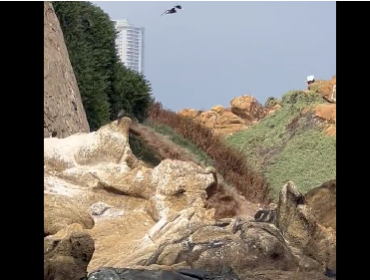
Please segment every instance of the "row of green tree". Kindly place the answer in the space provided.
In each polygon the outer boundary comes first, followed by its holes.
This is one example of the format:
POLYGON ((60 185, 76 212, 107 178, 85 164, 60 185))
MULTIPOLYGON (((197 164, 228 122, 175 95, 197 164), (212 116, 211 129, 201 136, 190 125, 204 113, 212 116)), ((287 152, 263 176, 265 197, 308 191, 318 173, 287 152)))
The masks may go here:
POLYGON ((86 1, 53 1, 53 6, 60 23, 69 54, 70 60, 76 77, 89 124, 92 132, 112 120, 116 119, 118 113, 122 108, 125 112, 125 115, 143 121, 147 116, 147 111, 153 103, 154 99, 151 95, 151 85, 143 75, 127 68, 119 61, 115 45, 115 41, 117 33, 109 16, 102 9, 91 3, 86 1))

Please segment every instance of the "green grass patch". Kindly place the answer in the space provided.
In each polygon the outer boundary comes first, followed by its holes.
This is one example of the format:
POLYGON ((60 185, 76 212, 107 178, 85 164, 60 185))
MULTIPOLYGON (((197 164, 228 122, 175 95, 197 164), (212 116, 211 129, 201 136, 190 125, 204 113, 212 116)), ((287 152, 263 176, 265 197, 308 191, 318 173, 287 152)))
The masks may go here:
POLYGON ((264 169, 264 174, 271 188, 270 196, 274 199, 276 199, 280 190, 285 183, 289 180, 293 181, 301 192, 305 193, 311 189, 320 185, 324 182, 336 177, 336 138, 324 134, 323 132, 316 129, 309 129, 303 133, 299 134, 291 139, 280 153, 276 155, 273 160, 268 163, 264 169))
POLYGON ((191 142, 175 132, 170 126, 158 124, 155 123, 150 121, 145 121, 143 124, 148 126, 152 128, 154 131, 167 137, 169 141, 171 141, 175 144, 185 149, 186 149, 193 154, 198 161, 202 162, 206 165, 212 165, 213 167, 214 163, 213 160, 201 149, 196 146, 191 142))
POLYGON ((307 93, 300 91, 290 91, 283 96, 280 104, 282 107, 271 115, 263 119, 257 124, 252 126, 225 139, 226 143, 234 148, 243 152, 246 156, 250 165, 255 169, 263 172, 271 188, 271 198, 276 199, 279 191, 286 181, 291 180, 296 184, 300 191, 305 192, 309 189, 318 185, 324 181, 335 177, 336 163, 335 145, 336 141, 335 137, 326 136, 321 132, 321 128, 313 117, 313 114, 302 114, 302 110, 307 107, 323 103, 322 97, 318 94, 311 91, 307 93))

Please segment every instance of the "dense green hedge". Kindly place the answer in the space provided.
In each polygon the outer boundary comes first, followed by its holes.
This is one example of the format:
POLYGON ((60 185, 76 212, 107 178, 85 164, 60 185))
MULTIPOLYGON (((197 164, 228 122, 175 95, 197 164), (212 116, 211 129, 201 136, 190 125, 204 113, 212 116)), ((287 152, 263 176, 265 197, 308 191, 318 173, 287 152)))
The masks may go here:
POLYGON ((56 1, 52 2, 63 32, 69 55, 76 77, 87 117, 91 130, 95 130, 110 121, 115 119, 118 113, 121 109, 125 110, 127 116, 137 118, 140 122, 146 118, 148 109, 153 102, 151 94, 151 85, 142 74, 133 71, 125 67, 119 60, 117 55, 115 46, 116 32, 112 22, 108 15, 100 8, 90 2, 82 1, 56 1))

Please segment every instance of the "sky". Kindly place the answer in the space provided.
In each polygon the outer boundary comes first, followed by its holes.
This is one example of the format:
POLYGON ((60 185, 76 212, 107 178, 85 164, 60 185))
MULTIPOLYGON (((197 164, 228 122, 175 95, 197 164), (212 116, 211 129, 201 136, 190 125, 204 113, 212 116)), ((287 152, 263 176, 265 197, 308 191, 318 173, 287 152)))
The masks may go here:
POLYGON ((217 104, 229 108, 231 99, 243 95, 253 95, 262 105, 270 95, 279 98, 289 90, 306 89, 305 81, 307 76, 314 75, 316 79, 329 79, 336 74, 336 2, 312 1, 303 2, 229 1, 113 1, 91 1, 106 12, 113 20, 126 19, 135 26, 145 28, 144 74, 151 83, 155 99, 162 103, 164 107, 176 111, 186 108, 201 110, 208 110, 217 104), (179 3, 185 9, 175 14, 160 16, 166 10, 179 3))

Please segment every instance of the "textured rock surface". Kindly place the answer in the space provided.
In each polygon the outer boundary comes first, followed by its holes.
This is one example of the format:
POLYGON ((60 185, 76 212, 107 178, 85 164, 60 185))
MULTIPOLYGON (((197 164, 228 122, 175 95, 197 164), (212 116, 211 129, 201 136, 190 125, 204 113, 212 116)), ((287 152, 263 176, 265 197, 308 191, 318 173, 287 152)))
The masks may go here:
POLYGON ((135 280, 139 279, 152 280, 195 280, 206 279, 213 280, 211 279, 226 280, 240 280, 235 274, 230 273, 223 273, 223 275, 213 275, 205 271, 199 270, 185 270, 185 269, 176 271, 162 270, 133 269, 126 269, 104 268, 93 272, 89 275, 88 280, 135 280))
MULTIPOLYGON (((324 256, 327 252, 326 239, 330 234, 327 229, 317 224, 315 219, 300 210, 300 194, 291 186, 284 186, 281 196, 281 202, 278 207, 280 229, 270 223, 254 222, 253 217, 245 216, 218 220, 214 218, 215 210, 205 208, 208 188, 215 184, 214 177, 207 170, 193 163, 176 160, 164 160, 154 168, 147 167, 132 154, 128 141, 130 119, 124 118, 107 125, 92 133, 79 133, 63 139, 51 138, 44 138, 44 179, 45 205, 50 208, 57 201, 55 210, 44 224, 44 231, 51 233, 58 232, 45 238, 45 246, 62 231, 77 224, 83 234, 91 236, 94 241, 94 254, 88 266, 89 272, 104 267, 115 267, 113 279, 123 279, 120 268, 159 270, 206 269, 215 275, 223 275, 227 272, 233 273, 241 279, 326 279, 323 272, 324 256), (300 249, 306 245, 312 247, 312 251, 300 249), (68 211, 61 211, 63 205, 68 205, 68 211)), ((62 279, 62 271, 56 270, 57 261, 48 261, 52 257, 46 257, 47 275, 53 274, 62 279)), ((74 253, 68 250, 64 258, 58 258, 61 267, 69 267, 69 262, 74 253)), ((78 272, 85 270, 85 263, 80 263, 78 272)), ((157 272, 159 278, 164 276, 165 272, 157 272)))
POLYGON ((244 119, 245 119, 251 122, 255 122, 266 116, 266 112, 263 106, 252 96, 246 95, 242 95, 244 96, 237 97, 230 101, 231 109, 232 112, 237 115, 244 119))
POLYGON ((319 223, 326 227, 330 227, 336 231, 336 179, 323 183, 322 185, 311 190, 305 194, 306 202, 311 208, 319 223))
POLYGON ((334 101, 335 103, 336 101, 336 84, 333 85, 332 93, 330 99, 334 101))
POLYGON ((237 280, 241 279, 246 280, 310 280, 314 279, 317 280, 327 280, 331 279, 316 272, 306 272, 278 271, 274 270, 260 271, 257 273, 247 273, 244 278, 240 278, 232 272, 225 272, 217 274, 208 273, 202 270, 185 270, 171 271, 140 269, 131 269, 123 268, 125 269, 111 268, 102 268, 90 274, 87 280, 135 280, 139 279, 152 280, 237 280))
MULTIPOLYGON (((298 192, 297 188, 292 182, 288 182, 283 188, 280 194, 278 206, 276 210, 277 214, 276 221, 277 226, 285 238, 289 241, 289 245, 299 249, 301 255, 306 255, 311 257, 325 268, 336 270, 336 231, 330 227, 326 228, 318 222, 323 220, 323 215, 314 215, 322 212, 319 209, 319 202, 315 198, 315 193, 308 194, 310 204, 316 208, 312 209, 307 203, 305 196, 298 192)), ((325 196, 331 199, 326 207, 328 210, 333 204, 334 194, 330 194, 325 196)), ((335 216, 331 215, 330 224, 335 225, 335 216)), ((324 193, 323 188, 320 193, 324 193)))
POLYGON ((266 108, 266 116, 269 115, 273 114, 274 112, 281 108, 281 105, 280 104, 276 104, 270 107, 266 108))
POLYGON ((179 115, 192 119, 195 121, 199 122, 205 126, 212 129, 216 135, 226 135, 238 131, 245 129, 247 126, 247 122, 243 119, 231 112, 231 108, 224 108, 219 105, 212 107, 210 111, 198 111, 191 109, 185 109, 178 112, 179 115))
POLYGON ((44 137, 50 137, 53 132, 57 132, 57 137, 62 138, 78 132, 89 132, 89 127, 85 111, 83 107, 80 94, 65 43, 60 25, 51 3, 46 1, 44 4, 44 137))
MULTIPOLYGON (((268 112, 273 111, 265 109, 253 96, 240 96, 230 101, 231 108, 225 108, 219 104, 213 107, 208 111, 197 111, 193 109, 183 109, 178 112, 179 115, 192 119, 201 123, 205 126, 212 129, 216 135, 226 135, 245 129, 250 125, 258 122, 261 118, 265 117, 268 112)), ((274 110, 279 109, 276 106, 274 110)))
MULTIPOLYGON (((332 99, 333 91, 335 88, 335 92, 336 90, 336 75, 334 75, 331 80, 325 81, 319 81, 317 86, 315 83, 314 83, 310 86, 314 87, 316 86, 318 87, 316 91, 322 95, 324 97, 328 98, 329 100, 332 99)), ((335 93, 335 100, 336 98, 336 92, 335 93)))
POLYGON ((83 227, 79 224, 71 224, 66 227, 54 235, 47 236, 44 240, 44 279, 51 280, 79 280, 86 276, 88 264, 90 261, 94 251, 94 241, 88 233, 84 232, 83 227))
POLYGON ((67 196, 56 196, 45 193, 44 196, 44 236, 52 235, 69 225, 75 223, 81 224, 85 228, 91 229, 94 225, 94 220, 85 209, 83 209, 77 201, 73 200, 67 196))
POLYGON ((332 136, 336 135, 336 104, 318 104, 314 109, 315 116, 324 121, 327 123, 325 131, 327 135, 332 135, 332 136))

